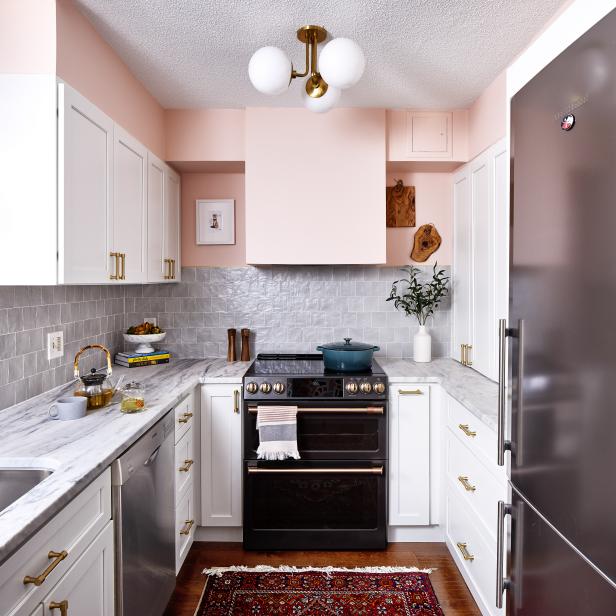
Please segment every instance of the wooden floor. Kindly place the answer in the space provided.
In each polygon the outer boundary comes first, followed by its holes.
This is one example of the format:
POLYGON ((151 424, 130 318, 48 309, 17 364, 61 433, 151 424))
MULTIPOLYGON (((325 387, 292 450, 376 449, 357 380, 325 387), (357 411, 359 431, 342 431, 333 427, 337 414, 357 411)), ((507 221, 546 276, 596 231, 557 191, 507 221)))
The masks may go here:
POLYGON ((346 567, 369 566, 412 566, 437 569, 429 576, 442 608, 446 616, 481 616, 465 583, 453 561, 444 543, 391 543, 386 551, 362 552, 245 552, 240 543, 217 543, 195 542, 178 577, 175 591, 164 616, 193 616, 206 581, 201 571, 206 567, 217 566, 243 565, 254 566, 260 564, 270 565, 323 566, 329 565, 346 567))

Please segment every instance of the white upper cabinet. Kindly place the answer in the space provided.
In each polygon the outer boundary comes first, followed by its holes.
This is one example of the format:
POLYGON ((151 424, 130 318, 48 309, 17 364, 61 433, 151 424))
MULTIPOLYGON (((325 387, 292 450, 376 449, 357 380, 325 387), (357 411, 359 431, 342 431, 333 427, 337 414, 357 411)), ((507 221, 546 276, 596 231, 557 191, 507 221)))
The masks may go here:
POLYGON ((453 319, 452 328, 453 341, 452 357, 474 367, 478 371, 494 380, 498 378, 498 354, 497 343, 498 319, 507 317, 508 274, 508 152, 504 138, 489 148, 455 174, 453 184, 454 213, 453 319))
POLYGON ((117 125, 114 129, 114 196, 112 212, 112 251, 116 253, 120 262, 122 280, 129 283, 143 282, 146 277, 146 214, 147 192, 147 149, 117 125))
POLYGON ((387 161, 467 161, 467 112, 463 110, 449 111, 442 111, 388 110, 387 115, 387 161))
POLYGON ((110 255, 111 249, 113 191, 113 121, 77 92, 64 84, 59 84, 58 169, 58 227, 59 257, 58 278, 60 283, 107 283, 115 261, 110 255))

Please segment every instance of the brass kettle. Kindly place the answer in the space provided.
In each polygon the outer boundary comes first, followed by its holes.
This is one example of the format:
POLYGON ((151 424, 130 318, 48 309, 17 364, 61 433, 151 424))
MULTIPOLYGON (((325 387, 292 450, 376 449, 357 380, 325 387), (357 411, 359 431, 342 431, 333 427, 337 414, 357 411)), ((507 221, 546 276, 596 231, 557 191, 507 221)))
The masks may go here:
POLYGON ((115 392, 115 388, 112 384, 109 378, 112 372, 111 353, 105 346, 98 344, 93 344, 86 346, 79 350, 74 359, 74 377, 78 379, 77 388, 73 394, 77 396, 85 396, 87 399, 87 408, 88 410, 101 408, 107 406, 111 401, 115 392), (106 372, 99 372, 93 368, 89 374, 80 375, 79 368, 79 361, 80 357, 84 351, 95 348, 100 349, 106 354, 107 368, 106 372))

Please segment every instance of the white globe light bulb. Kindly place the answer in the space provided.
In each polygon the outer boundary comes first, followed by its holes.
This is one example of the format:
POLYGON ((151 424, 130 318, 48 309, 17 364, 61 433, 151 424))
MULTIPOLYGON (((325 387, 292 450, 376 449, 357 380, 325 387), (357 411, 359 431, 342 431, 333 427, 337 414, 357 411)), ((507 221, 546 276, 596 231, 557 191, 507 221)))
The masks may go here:
POLYGON ((330 85, 341 89, 345 89, 354 86, 361 78, 365 68, 366 61, 362 50, 356 42, 347 38, 336 38, 327 43, 320 53, 319 60, 319 71, 326 82, 330 85))
POLYGON ((339 101, 341 96, 341 90, 328 84, 328 89, 322 97, 315 98, 308 95, 304 87, 301 88, 302 92, 302 97, 304 105, 307 109, 313 112, 320 113, 326 112, 333 108, 339 101))
POLYGON ((276 47, 271 46, 267 46, 259 49, 254 53, 250 60, 248 69, 249 77, 253 85, 259 92, 270 95, 277 95, 282 93, 287 90, 291 79, 292 65, 290 60, 284 51, 276 47))

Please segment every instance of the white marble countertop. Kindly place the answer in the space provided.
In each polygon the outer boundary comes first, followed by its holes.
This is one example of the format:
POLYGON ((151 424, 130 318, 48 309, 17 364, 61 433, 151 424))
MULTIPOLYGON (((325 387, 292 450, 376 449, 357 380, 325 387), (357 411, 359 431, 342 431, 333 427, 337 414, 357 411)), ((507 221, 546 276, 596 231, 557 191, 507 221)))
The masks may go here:
POLYGON ((445 391, 493 430, 497 431, 497 419, 498 385, 494 382, 471 368, 464 366, 450 358, 440 358, 428 363, 416 363, 412 360, 376 358, 378 362, 387 374, 390 383, 407 381, 437 383, 441 385, 445 391))
POLYGON ((132 369, 114 366, 113 377, 126 374, 126 378, 141 381, 146 387, 146 410, 136 414, 122 414, 117 403, 96 411, 90 411, 85 418, 73 421, 57 421, 49 418, 48 409, 53 401, 63 395, 70 395, 75 387, 72 383, 59 387, 0 412, 0 467, 22 467, 27 466, 52 469, 54 473, 0 513, 0 563, 60 510, 191 390, 201 382, 240 382, 251 362, 237 362, 230 364, 220 359, 173 360, 170 364, 132 369))

